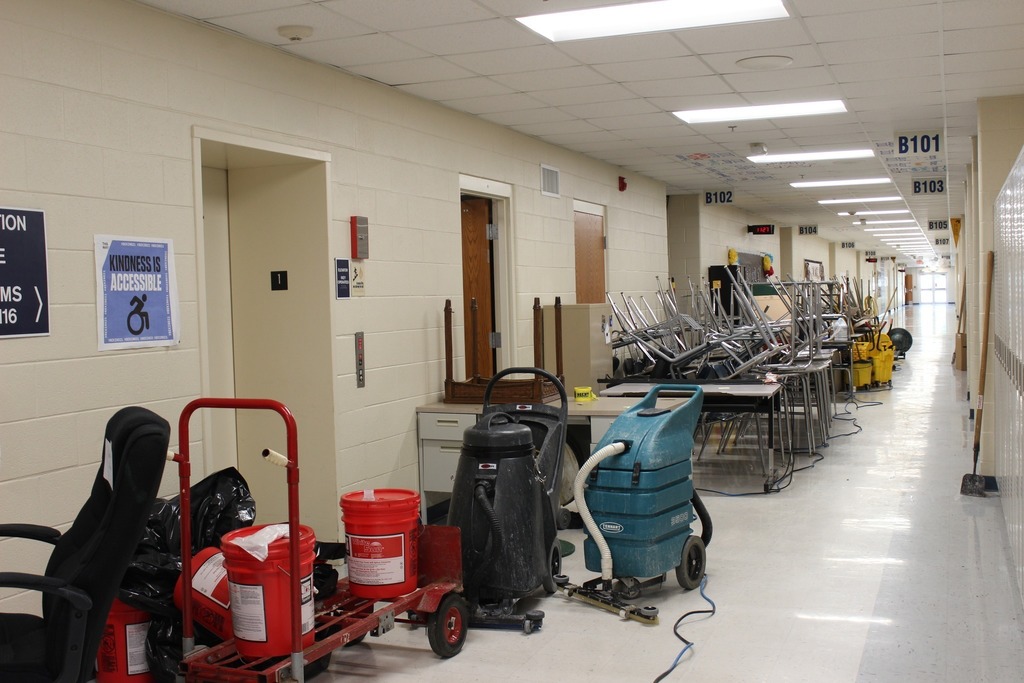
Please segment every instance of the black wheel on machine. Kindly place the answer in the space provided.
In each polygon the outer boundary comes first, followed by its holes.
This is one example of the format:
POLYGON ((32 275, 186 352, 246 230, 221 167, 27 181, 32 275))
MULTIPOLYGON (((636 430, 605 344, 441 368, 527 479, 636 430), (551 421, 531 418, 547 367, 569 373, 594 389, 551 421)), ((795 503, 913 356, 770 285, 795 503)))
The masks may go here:
POLYGON ((687 590, 692 590, 698 588, 705 573, 706 559, 706 549, 702 539, 698 536, 691 534, 686 540, 682 549, 680 565, 676 569, 676 577, 681 587, 687 590))
POLYGON ((557 591, 557 584, 555 577, 561 575, 562 559, 561 554, 560 543, 556 537, 549 551, 549 558, 548 571, 543 578, 543 586, 546 593, 551 594, 557 591))
POLYGON ((428 641, 433 652, 443 658, 449 658, 459 653, 464 645, 469 623, 469 614, 466 602, 461 596, 455 593, 448 593, 441 601, 437 610, 428 616, 427 627, 428 641))

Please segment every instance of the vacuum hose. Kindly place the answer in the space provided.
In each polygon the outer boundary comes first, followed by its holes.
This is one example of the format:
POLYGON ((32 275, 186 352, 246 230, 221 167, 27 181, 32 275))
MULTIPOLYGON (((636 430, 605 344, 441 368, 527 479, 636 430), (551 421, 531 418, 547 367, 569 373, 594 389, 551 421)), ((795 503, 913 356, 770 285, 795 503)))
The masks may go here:
POLYGON ((701 538, 706 548, 709 545, 712 537, 713 527, 711 518, 697 491, 694 489, 691 502, 696 513, 701 522, 702 527, 701 538))
POLYGON ((590 474, 603 460, 623 453, 629 448, 625 442, 614 442, 603 447, 593 454, 581 467, 574 481, 573 492, 580 516, 586 528, 600 551, 602 580, 611 580, 613 576, 613 562, 610 549, 588 508, 586 504, 583 490, 587 478, 590 474))
POLYGON ((469 586, 476 588, 494 563, 494 559, 500 554, 503 543, 503 530, 499 520, 488 497, 488 486, 483 483, 477 483, 474 490, 474 497, 490 524, 491 532, 491 552, 487 554, 483 561, 476 569, 468 582, 469 586))

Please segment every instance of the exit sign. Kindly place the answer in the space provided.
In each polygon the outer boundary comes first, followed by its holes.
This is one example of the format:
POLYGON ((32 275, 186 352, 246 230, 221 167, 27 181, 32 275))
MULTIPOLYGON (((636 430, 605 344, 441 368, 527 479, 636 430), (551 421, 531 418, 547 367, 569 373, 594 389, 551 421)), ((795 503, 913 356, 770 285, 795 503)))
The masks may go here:
POLYGON ((799 225, 798 230, 800 235, 818 235, 818 225, 799 225))

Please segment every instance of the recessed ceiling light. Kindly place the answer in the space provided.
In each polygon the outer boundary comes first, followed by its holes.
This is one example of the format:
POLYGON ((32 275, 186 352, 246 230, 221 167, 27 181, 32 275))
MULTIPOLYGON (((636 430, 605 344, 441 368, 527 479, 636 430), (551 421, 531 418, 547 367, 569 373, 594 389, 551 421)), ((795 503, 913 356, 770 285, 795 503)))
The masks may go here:
POLYGON ((814 181, 804 181, 789 183, 793 188, 809 188, 820 187, 843 186, 866 185, 891 183, 893 181, 889 178, 864 178, 860 179, 836 180, 814 181))
POLYGON ((736 61, 736 66, 744 69, 753 70, 771 70, 783 68, 793 63, 793 58, 785 55, 762 55, 744 58, 736 61))
POLYGON ((818 203, 823 205, 836 204, 858 203, 879 202, 902 201, 903 198, 899 196, 887 196, 885 197, 855 198, 841 199, 835 199, 819 200, 818 203))
POLYGON ((836 215, 842 216, 863 215, 884 215, 907 214, 911 212, 907 209, 901 210, 880 210, 866 211, 844 212, 840 212, 836 215))
POLYGON ((676 30, 698 27, 786 18, 790 17, 781 0, 733 0, 729 2, 698 3, 691 0, 658 0, 660 1, 616 5, 527 16, 515 19, 532 30, 555 42, 581 39, 676 30))
POLYGON ((854 222, 854 225, 868 224, 871 225, 879 225, 894 224, 917 223, 916 219, 899 219, 897 220, 886 220, 860 221, 854 222))
POLYGON ((891 233, 914 232, 919 232, 920 228, 917 226, 909 227, 891 228, 865 228, 864 231, 871 233, 891 233))
POLYGON ((746 158, 754 163, 785 163, 864 158, 874 157, 874 152, 869 149, 859 149, 855 150, 845 150, 812 152, 790 153, 755 155, 746 158))
POLYGON ((672 112, 676 116, 689 124, 766 119, 839 113, 843 113, 847 111, 845 104, 840 100, 820 101, 734 107, 697 110, 689 110, 672 112))

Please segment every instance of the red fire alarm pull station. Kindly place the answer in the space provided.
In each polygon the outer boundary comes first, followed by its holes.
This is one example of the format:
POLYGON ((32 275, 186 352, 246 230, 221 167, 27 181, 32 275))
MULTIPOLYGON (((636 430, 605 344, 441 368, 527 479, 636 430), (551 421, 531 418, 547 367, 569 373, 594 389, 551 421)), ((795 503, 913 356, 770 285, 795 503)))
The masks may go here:
POLYGON ((351 216, 351 257, 354 259, 363 259, 368 258, 368 218, 363 216, 351 216))

